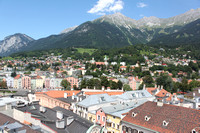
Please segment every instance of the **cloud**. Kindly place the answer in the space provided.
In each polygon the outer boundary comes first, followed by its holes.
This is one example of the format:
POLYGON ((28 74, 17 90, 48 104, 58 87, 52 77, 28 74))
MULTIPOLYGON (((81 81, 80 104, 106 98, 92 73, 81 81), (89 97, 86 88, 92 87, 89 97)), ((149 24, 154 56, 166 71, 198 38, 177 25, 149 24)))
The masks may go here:
POLYGON ((144 15, 142 14, 138 15, 141 17, 144 17, 144 15))
POLYGON ((122 0, 98 0, 96 4, 97 5, 93 5, 95 6, 89 10, 88 13, 102 15, 106 14, 106 12, 115 12, 119 11, 123 9, 124 3, 122 0))
POLYGON ((137 7, 139 8, 143 8, 149 5, 146 4, 141 2, 139 3, 137 3, 137 7))

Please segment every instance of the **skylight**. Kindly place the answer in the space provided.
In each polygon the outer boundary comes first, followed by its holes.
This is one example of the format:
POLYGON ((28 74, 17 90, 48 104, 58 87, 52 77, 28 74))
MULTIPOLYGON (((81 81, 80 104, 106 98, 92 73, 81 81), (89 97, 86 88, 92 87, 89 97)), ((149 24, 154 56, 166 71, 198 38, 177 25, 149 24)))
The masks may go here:
POLYGON ((101 101, 106 101, 104 97, 100 97, 101 101))

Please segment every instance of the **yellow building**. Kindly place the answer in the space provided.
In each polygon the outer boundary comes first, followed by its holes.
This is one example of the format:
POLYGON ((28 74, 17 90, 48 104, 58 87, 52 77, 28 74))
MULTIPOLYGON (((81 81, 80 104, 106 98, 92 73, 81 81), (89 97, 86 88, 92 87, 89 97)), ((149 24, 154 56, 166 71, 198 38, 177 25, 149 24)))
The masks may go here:
POLYGON ((90 111, 89 110, 87 119, 92 122, 96 122, 96 111, 90 111))
POLYGON ((42 77, 38 76, 37 75, 36 82, 36 88, 43 88, 43 81, 42 77))
POLYGON ((109 114, 106 115, 107 117, 106 125, 107 133, 120 133, 121 126, 120 125, 121 118, 119 117, 114 116, 109 114))
POLYGON ((17 89, 21 89, 22 85, 21 87, 21 75, 17 75, 14 79, 14 81, 13 88, 17 89))

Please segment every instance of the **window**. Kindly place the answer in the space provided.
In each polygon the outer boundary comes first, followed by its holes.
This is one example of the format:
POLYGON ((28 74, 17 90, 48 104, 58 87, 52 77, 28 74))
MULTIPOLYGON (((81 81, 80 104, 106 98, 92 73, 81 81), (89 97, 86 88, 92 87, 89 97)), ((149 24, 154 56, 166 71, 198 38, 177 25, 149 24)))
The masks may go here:
POLYGON ((145 116, 145 121, 149 121, 151 117, 145 116))
POLYGON ((132 97, 134 97, 135 99, 136 96, 134 92, 132 95, 132 97))
POLYGON ((99 114, 97 120, 100 120, 100 116, 99 114))
POLYGON ((119 130, 119 125, 117 123, 117 130, 119 130))
POLYGON ((111 127, 111 123, 107 123, 107 127, 111 127))
POLYGON ((100 97, 101 101, 105 101, 105 98, 104 97, 100 97))
POLYGON ((192 133, 196 133, 195 128, 194 130, 193 128, 192 133))
POLYGON ((144 97, 145 95, 142 91, 141 95, 144 97))
POLYGON ((132 113, 132 117, 136 117, 137 113, 133 112, 132 113))
POLYGON ((170 122, 166 122, 164 119, 163 124, 163 126, 167 126, 169 123, 170 122))
POLYGON ((112 127, 115 128, 115 123, 112 123, 112 127))
POLYGON ((114 119, 117 117, 113 116, 113 120, 114 119))
POLYGON ((102 117, 103 122, 105 122, 105 117, 102 117))

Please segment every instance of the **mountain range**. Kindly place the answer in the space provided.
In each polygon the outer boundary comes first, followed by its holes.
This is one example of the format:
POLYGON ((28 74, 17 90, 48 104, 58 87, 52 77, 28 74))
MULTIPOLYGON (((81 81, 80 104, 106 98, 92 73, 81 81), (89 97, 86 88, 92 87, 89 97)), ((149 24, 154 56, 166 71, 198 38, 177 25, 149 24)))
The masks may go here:
POLYGON ((28 36, 23 34, 17 34, 7 37, 2 41, 0 41, 0 56, 8 55, 15 52, 35 50, 39 50, 55 48, 62 48, 74 46, 83 47, 109 48, 120 47, 137 44, 162 44, 166 45, 193 44, 200 44, 200 8, 196 9, 193 9, 185 13, 169 18, 158 18, 153 16, 149 17, 145 17, 139 20, 135 20, 131 18, 127 17, 120 13, 116 13, 111 15, 105 15, 92 21, 89 21, 77 26, 63 30, 60 34, 56 35, 52 35, 41 39, 35 40, 28 36))

